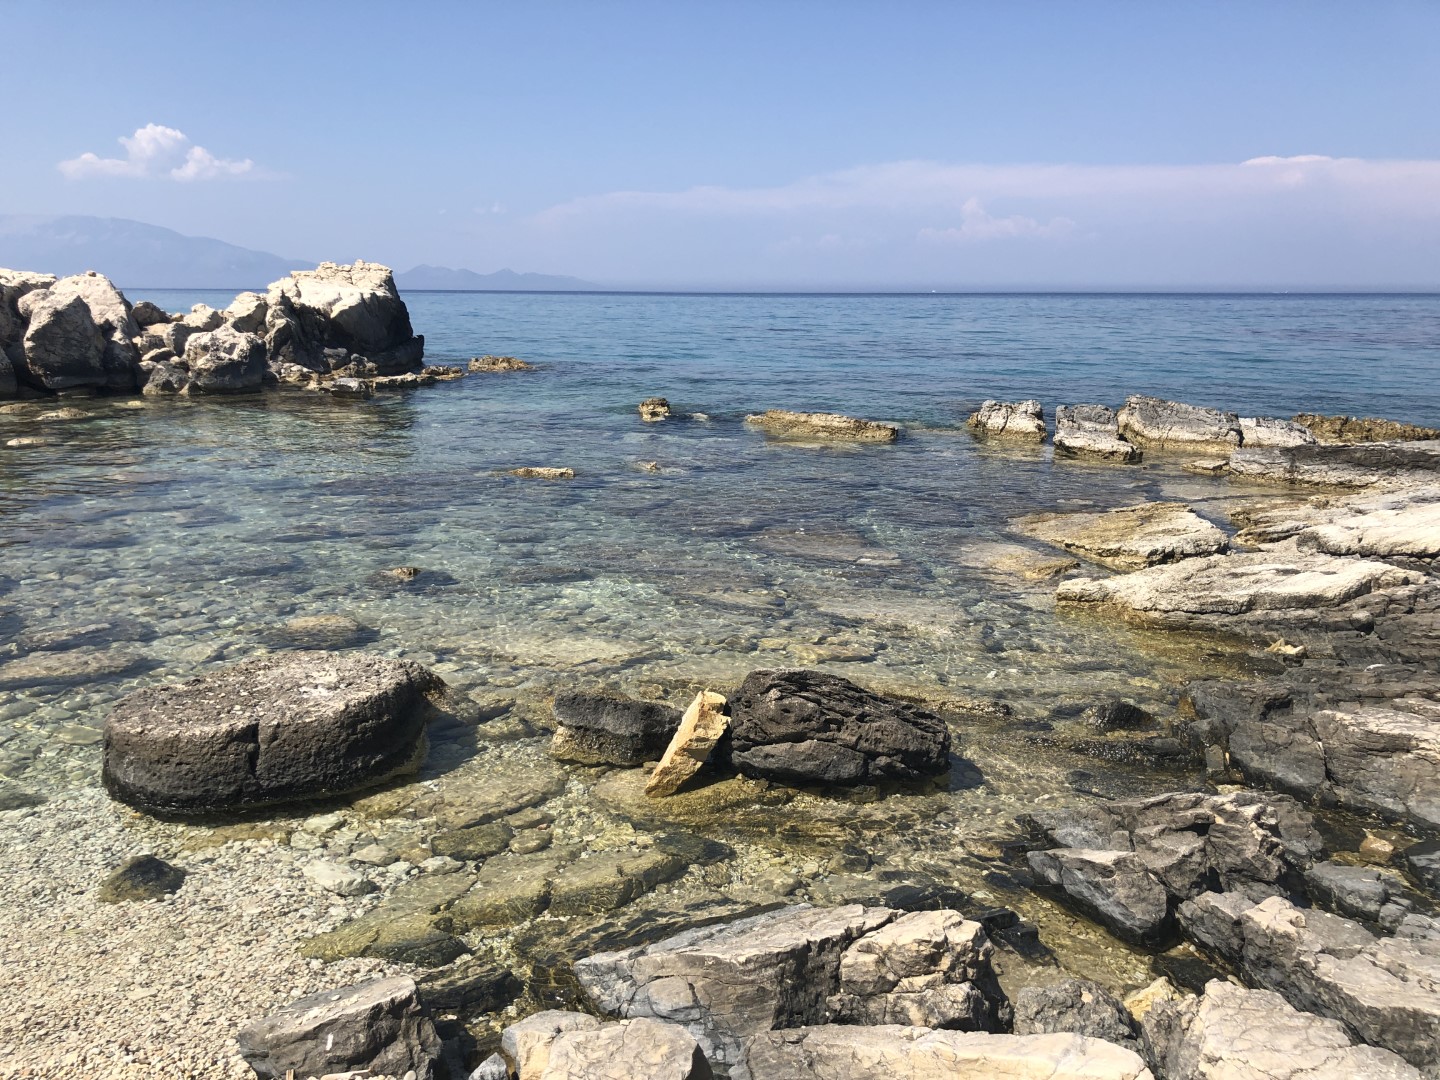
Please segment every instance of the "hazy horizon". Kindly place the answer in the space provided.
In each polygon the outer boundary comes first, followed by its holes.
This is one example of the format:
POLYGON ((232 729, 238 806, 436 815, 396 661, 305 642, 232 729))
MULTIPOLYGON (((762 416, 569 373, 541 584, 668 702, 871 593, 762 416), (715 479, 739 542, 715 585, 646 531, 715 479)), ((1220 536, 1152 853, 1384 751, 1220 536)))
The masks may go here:
POLYGON ((1338 2, 1222 4, 1195 9, 1101 3, 985 5, 744 4, 704 9, 650 3, 346 8, 156 4, 146 20, 78 20, 40 5, 6 13, 15 41, 66 40, 65 50, 18 49, 6 67, 15 84, 47 87, 46 110, 11 110, 3 122, 8 165, 0 179, 0 213, 121 217, 268 253, 334 260, 572 276, 606 289, 666 291, 971 292, 1432 291, 1440 287, 1440 149, 1427 105, 1440 97, 1440 6, 1396 0, 1359 8, 1338 2), (114 80, 108 58, 151 48, 157 24, 168 34, 167 61, 114 80), (243 20, 286 24, 259 52, 234 26, 243 20), (310 42, 322 38, 346 81, 315 68, 310 42), (247 71, 246 79, 214 80, 217 67, 247 71))

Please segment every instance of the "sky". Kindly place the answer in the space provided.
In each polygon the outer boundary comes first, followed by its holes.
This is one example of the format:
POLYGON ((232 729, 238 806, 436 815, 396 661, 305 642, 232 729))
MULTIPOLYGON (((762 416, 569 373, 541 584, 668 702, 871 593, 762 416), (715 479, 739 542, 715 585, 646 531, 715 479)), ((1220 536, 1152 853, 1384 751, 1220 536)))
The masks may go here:
POLYGON ((1005 2, 689 2, 375 3, 39 4, 0 0, 9 45, 0 64, 12 100, 0 114, 0 212, 128 217, 293 258, 563 273, 612 286, 675 288, 1440 288, 1440 1, 1012 0, 1005 2))

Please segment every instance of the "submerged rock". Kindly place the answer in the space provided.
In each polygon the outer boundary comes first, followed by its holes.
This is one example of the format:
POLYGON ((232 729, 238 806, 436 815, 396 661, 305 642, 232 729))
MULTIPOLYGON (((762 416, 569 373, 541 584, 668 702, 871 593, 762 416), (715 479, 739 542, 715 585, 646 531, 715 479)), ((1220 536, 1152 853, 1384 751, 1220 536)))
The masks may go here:
POLYGON ((292 1076, 321 1076, 360 1070, 375 1074, 435 1080, 441 1045, 433 1024, 418 1000, 415 981, 401 975, 316 994, 299 999, 242 1029, 237 1037, 241 1055, 262 1080, 284 1080, 292 1076))
POLYGON ((983 436, 1038 443, 1044 441, 1046 430, 1042 406, 1038 400, 1031 399, 1022 402, 1010 403, 988 400, 984 401, 979 409, 968 418, 967 425, 972 431, 983 436))
POLYGON ((114 797, 146 810, 161 812, 208 812, 340 794, 378 783, 414 766, 425 726, 446 692, 443 681, 414 663, 358 654, 293 653, 260 657, 184 683, 136 691, 112 709, 105 726, 103 780, 114 797))
POLYGON ((773 409, 763 413, 746 416, 746 422, 762 429, 769 436, 799 440, 828 440, 874 442, 893 442, 898 438, 899 429, 893 425, 831 413, 810 413, 773 409))
POLYGON ((1132 395, 1127 398, 1117 417, 1119 431, 1130 441, 1144 447, 1171 450, 1189 450, 1206 449, 1226 452, 1241 446, 1242 432, 1239 419, 1235 414, 1141 395, 1132 395))
POLYGON ((539 479, 552 480, 573 479, 576 474, 574 468, 564 467, 521 467, 507 470, 507 474, 521 479, 539 479))
POLYGON ((1053 442, 1058 457, 1081 457, 1126 464, 1140 462, 1143 452, 1120 434, 1115 410, 1103 405, 1058 406, 1055 413, 1056 430, 1053 442))
POLYGON ((1281 995, 1267 990, 1253 990, 1215 979, 1207 985, 1202 996, 1162 1002, 1147 1014, 1143 1025, 1156 1062, 1166 1080, 1250 1080, 1257 1077, 1282 1077, 1288 1080, 1362 1080, 1421 1080, 1421 1073, 1391 1051, 1354 1043, 1344 1024, 1293 1008, 1281 995))
POLYGON ((1013 523, 1017 532, 1119 569, 1133 569, 1223 552, 1229 546, 1225 533, 1181 503, 1147 503, 1109 511, 1069 513, 1040 513, 1023 516, 1013 523))
POLYGON ((730 758, 734 766, 744 775, 790 783, 855 784, 883 781, 910 781, 947 772, 951 736, 943 719, 917 705, 872 693, 840 677, 803 669, 753 671, 732 698, 730 758))
POLYGON ((558 759, 592 765, 605 764, 633 766, 658 759, 664 752, 681 721, 680 711, 662 703, 636 700, 623 695, 610 693, 565 692, 556 696, 552 712, 558 727, 551 744, 551 755, 558 759))
POLYGON ((1015 997, 1013 1030, 1016 1035, 1070 1033, 1105 1040, 1140 1053, 1140 1044, 1134 1024, 1125 1006, 1108 991, 1096 983, 1077 979, 1067 979, 1049 986, 1024 987, 1015 997))
POLYGON ((178 891, 182 886, 186 877, 186 871, 150 854, 130 858, 107 877, 97 892, 97 899, 104 903, 112 903, 154 900, 178 891))
POLYGON ((1247 981, 1280 994, 1295 1008, 1341 1021, 1367 1043, 1389 1049, 1420 1069, 1433 1069, 1440 1064, 1440 935, 1434 938, 1376 938, 1356 922, 1324 912, 1299 909, 1279 896, 1255 903, 1236 893, 1206 893, 1180 907, 1179 918, 1190 937, 1234 965, 1247 981))

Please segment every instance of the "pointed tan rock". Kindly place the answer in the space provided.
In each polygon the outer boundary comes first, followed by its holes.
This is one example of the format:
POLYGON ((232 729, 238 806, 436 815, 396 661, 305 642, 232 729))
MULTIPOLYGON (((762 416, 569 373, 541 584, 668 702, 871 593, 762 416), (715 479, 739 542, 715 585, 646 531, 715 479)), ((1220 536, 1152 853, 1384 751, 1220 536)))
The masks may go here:
POLYGON ((729 721, 724 711, 728 699, 721 695, 707 690, 698 694, 685 713, 678 729, 645 788, 645 794, 654 798, 673 794, 701 768, 725 732, 729 721))

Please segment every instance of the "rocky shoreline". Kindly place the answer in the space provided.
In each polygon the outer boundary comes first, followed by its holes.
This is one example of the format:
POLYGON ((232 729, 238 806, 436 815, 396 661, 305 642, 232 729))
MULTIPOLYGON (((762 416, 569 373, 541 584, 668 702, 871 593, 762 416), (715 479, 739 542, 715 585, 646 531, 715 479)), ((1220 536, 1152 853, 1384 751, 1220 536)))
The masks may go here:
MULTIPOLYGON (((9 781, 0 784, 0 820, 18 841, 0 864, 0 884, 17 900, 2 929, 19 953, 3 983, 36 1005, 0 1024, 3 1075, 379 1076, 492 1080, 937 1078, 941 1076, 1217 1080, 1228 1077, 1440 1077, 1440 681, 1434 676, 1440 615, 1440 433, 1373 420, 1251 418, 1134 396, 1123 405, 1056 408, 1055 452, 1125 465, 1148 455, 1199 455, 1246 495, 1225 520, 1182 500, 1018 515, 1014 535, 1054 547, 1057 557, 1018 566, 1068 617, 1119 620, 1156 633, 1221 635, 1244 642, 1265 677, 1192 679, 1170 717, 1112 698, 1044 717, 1014 715, 1007 702, 859 683, 819 669, 757 666, 735 684, 678 686, 665 701, 574 682, 540 712, 453 687, 436 670, 359 651, 290 651, 135 692, 108 710, 101 751, 111 802, 92 788, 47 799, 9 781), (1115 792, 989 824, 990 840, 932 831, 942 794, 974 785, 977 730, 1047 750, 1151 764, 1174 789, 1138 798, 1115 792), (1106 964, 1057 939, 1069 919, 1106 964), (136 995, 129 974, 142 966, 164 974, 136 995), (804 857, 765 858, 765 843, 781 839, 804 857), (61 838, 82 830, 90 840, 68 854, 61 838), (99 1038, 95 1017, 126 1034, 99 1038)), ((362 393, 402 370, 422 379, 421 348, 385 269, 362 264, 295 275, 220 312, 169 319, 110 296, 103 278, 31 284, 6 307, 7 353, 23 394, 209 393, 286 383, 362 393)), ((899 426, 831 414, 773 410, 747 419, 780 443, 840 440, 885 454, 899 426)), ((968 427, 1002 455, 1048 437, 1042 405, 986 401, 968 427)), ((640 406, 641 424, 674 423, 664 398, 640 406)), ((473 371, 519 370, 508 358, 481 358, 473 371)), ((573 469, 514 469, 542 479, 573 469)))

